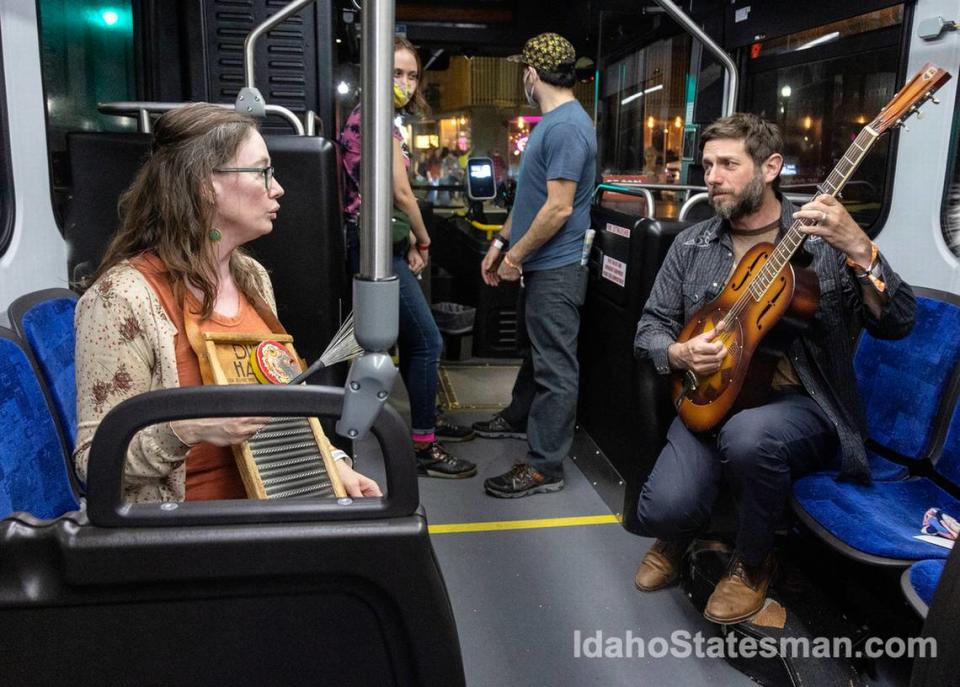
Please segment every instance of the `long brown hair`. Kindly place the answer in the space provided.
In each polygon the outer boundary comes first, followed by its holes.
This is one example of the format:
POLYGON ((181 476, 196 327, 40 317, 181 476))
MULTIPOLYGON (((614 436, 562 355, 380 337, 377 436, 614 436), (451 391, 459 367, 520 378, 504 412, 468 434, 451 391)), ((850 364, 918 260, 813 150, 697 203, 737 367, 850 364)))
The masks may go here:
POLYGON ((425 98, 422 93, 425 77, 420 57, 417 49, 410 41, 405 38, 397 36, 394 40, 394 52, 401 50, 408 50, 414 57, 417 65, 418 77, 417 87, 410 101, 401 110, 411 114, 423 116, 429 114, 430 108, 425 98))
MULTIPOLYGON (((99 268, 86 284, 91 284, 116 264, 146 251, 154 252, 165 265, 178 300, 184 297, 186 284, 191 284, 203 293, 201 317, 205 319, 211 315, 219 286, 214 245, 209 236, 215 211, 215 193, 211 180, 214 169, 230 162, 249 133, 257 128, 255 120, 230 109, 204 103, 195 103, 166 112, 156 121, 151 154, 129 187, 119 198, 120 228, 108 246, 99 268)), ((231 255, 229 269, 238 287, 249 299, 254 299, 262 289, 258 272, 238 248, 231 255)))

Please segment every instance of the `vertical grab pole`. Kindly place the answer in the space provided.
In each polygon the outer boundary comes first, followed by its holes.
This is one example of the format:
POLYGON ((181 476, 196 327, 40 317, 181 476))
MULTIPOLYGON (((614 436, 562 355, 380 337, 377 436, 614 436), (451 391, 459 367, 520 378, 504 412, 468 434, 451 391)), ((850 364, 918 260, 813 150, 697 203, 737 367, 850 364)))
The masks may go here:
POLYGON ((368 0, 363 4, 362 37, 363 48, 362 67, 362 107, 361 208, 360 274, 362 278, 378 281, 392 277, 392 251, 390 226, 393 202, 392 185, 392 125, 394 110, 392 92, 393 74, 394 0, 368 0))
POLYGON ((342 415, 336 426, 338 433, 352 439, 364 437, 387 401, 397 371, 387 351, 396 341, 398 330, 399 302, 399 282, 393 272, 391 229, 393 201, 392 170, 393 139, 392 126, 394 111, 392 90, 393 78, 395 0, 364 0, 362 12, 363 51, 362 70, 360 253, 360 273, 353 278, 356 341, 368 352, 352 364, 346 383, 342 415))

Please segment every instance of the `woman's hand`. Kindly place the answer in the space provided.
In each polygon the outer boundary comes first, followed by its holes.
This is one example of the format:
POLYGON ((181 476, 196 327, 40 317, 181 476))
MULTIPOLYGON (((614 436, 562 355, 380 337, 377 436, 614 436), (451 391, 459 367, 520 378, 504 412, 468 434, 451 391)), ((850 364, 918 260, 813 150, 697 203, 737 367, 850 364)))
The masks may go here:
POLYGON ((410 270, 416 275, 420 274, 426 266, 426 261, 425 257, 418 249, 415 245, 410 247, 407 254, 407 260, 410 270))
POLYGON ((353 498, 366 497, 375 497, 382 496, 382 492, 375 481, 355 471, 347 464, 345 460, 338 460, 336 463, 341 481, 348 495, 353 498))
POLYGON ((169 423, 172 430, 183 443, 189 446, 204 442, 223 447, 236 445, 252 436, 264 426, 270 419, 269 417, 232 417, 228 418, 204 418, 174 421, 169 423))

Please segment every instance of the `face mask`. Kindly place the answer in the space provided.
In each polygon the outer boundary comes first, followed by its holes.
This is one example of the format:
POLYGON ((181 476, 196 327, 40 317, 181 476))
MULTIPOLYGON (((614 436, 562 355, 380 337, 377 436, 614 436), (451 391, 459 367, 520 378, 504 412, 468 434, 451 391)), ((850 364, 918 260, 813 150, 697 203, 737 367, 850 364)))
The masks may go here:
POLYGON ((393 87, 393 99, 396 108, 401 108, 408 104, 411 98, 412 94, 407 93, 400 85, 394 82, 393 87))
POLYGON ((534 97, 534 86, 528 86, 528 81, 525 73, 523 80, 523 84, 524 94, 527 101, 530 106, 534 107, 538 107, 538 104, 534 97))

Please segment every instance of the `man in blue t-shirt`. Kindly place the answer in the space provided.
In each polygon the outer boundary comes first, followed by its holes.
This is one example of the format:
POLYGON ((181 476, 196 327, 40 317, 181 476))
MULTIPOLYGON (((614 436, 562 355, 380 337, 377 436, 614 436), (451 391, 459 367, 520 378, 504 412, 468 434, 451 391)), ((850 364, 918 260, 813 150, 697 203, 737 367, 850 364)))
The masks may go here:
POLYGON ((560 490, 564 487, 562 462, 568 453, 573 439, 578 390, 577 342, 581 307, 585 298, 588 268, 581 265, 585 233, 590 227, 590 203, 595 181, 596 137, 593 122, 573 95, 575 50, 565 38, 553 33, 545 33, 526 41, 522 54, 508 58, 523 65, 523 88, 529 103, 539 107, 544 116, 531 135, 523 155, 513 211, 482 261, 481 271, 485 282, 496 287, 501 280, 516 281, 522 277, 521 306, 529 347, 514 386, 512 405, 491 420, 473 425, 479 435, 487 437, 523 436, 524 425, 529 447, 527 459, 504 474, 485 480, 484 489, 493 496, 511 498, 560 490))

